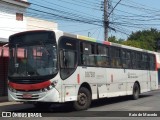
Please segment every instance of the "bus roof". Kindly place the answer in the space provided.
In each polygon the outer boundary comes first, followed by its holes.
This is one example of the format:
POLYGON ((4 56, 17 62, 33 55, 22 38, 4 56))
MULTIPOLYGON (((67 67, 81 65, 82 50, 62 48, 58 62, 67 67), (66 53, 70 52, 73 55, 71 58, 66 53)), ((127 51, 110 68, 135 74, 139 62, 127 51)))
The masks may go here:
MULTIPOLYGON (((107 45, 118 47, 129 49, 138 51, 150 53, 159 54, 159 53, 152 51, 147 50, 134 47, 130 46, 128 46, 120 44, 110 42, 106 41, 98 40, 97 39, 85 36, 73 34, 61 31, 62 30, 54 30, 55 33, 61 33, 65 36, 78 39, 81 40, 83 40, 93 42, 102 44, 107 45)), ((22 34, 28 32, 34 32, 39 31, 37 32, 42 31, 51 31, 49 30, 34 30, 32 31, 26 31, 14 34, 15 35, 10 35, 13 36, 18 34, 22 34)))
MULTIPOLYGON (((101 43, 101 44, 113 46, 118 47, 129 49, 143 52, 149 53, 160 54, 160 53, 158 53, 156 52, 143 49, 130 46, 120 44, 107 41, 97 40, 97 39, 85 36, 72 34, 64 32, 63 33, 63 35, 69 37, 76 38, 80 40, 83 40, 97 43, 101 43)), ((61 32, 63 31, 56 30, 58 31, 54 31, 57 32, 61 32)))

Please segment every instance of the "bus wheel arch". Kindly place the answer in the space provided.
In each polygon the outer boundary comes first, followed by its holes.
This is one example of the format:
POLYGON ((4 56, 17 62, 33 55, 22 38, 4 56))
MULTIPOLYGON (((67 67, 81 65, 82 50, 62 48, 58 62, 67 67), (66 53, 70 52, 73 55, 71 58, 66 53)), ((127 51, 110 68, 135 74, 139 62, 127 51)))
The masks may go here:
POLYGON ((132 97, 135 101, 136 100, 138 99, 141 92, 141 88, 139 83, 140 82, 136 81, 133 86, 133 92, 132 97))
POLYGON ((82 83, 79 89, 82 87, 87 88, 90 92, 92 96, 92 91, 90 86, 87 82, 83 82, 85 83, 82 83))
POLYGON ((77 97, 77 101, 74 101, 73 106, 75 110, 85 110, 89 108, 92 100, 92 94, 90 85, 88 83, 84 83, 80 86, 77 97))

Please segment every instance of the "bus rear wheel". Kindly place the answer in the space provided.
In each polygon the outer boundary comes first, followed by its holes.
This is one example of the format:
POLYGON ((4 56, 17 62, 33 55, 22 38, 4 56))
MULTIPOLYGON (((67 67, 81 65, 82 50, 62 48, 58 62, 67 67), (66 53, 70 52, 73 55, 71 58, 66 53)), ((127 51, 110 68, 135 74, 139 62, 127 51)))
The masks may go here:
POLYGON ((135 100, 137 100, 139 97, 140 92, 140 88, 138 84, 136 82, 133 87, 133 93, 132 98, 135 100))
POLYGON ((75 101, 73 105, 74 109, 79 111, 80 110, 85 110, 89 108, 91 103, 91 95, 90 91, 86 88, 85 87, 81 87, 78 93, 78 96, 77 101, 75 101))

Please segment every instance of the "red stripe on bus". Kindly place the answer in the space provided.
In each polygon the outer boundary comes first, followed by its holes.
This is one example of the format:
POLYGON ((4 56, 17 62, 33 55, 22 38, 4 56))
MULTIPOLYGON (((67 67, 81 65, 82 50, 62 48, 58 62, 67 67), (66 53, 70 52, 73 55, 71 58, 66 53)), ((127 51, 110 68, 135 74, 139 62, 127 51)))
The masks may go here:
POLYGON ((77 74, 77 79, 78 85, 80 82, 80 76, 81 75, 77 74))
POLYGON ((160 68, 160 63, 157 63, 157 68, 160 68))
POLYGON ((23 90, 27 91, 32 90, 37 90, 48 87, 51 83, 50 81, 48 81, 44 82, 35 84, 19 84, 10 82, 8 83, 10 87, 11 87, 17 90, 23 90))
POLYGON ((155 54, 155 58, 156 66, 155 71, 158 71, 158 64, 156 55, 155 54))
POLYGON ((104 41, 103 44, 107 45, 111 45, 111 43, 107 41, 104 41))

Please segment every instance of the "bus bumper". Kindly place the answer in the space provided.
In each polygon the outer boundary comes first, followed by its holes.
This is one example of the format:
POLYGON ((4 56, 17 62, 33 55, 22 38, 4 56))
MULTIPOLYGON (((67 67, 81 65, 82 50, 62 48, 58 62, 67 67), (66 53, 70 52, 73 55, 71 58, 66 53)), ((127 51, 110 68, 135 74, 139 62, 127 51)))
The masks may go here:
POLYGON ((19 91, 13 92, 9 90, 8 91, 8 97, 9 101, 25 102, 60 102, 60 95, 58 91, 54 88, 53 89, 45 92, 38 91, 30 92, 26 92, 22 91, 24 92, 19 91))

